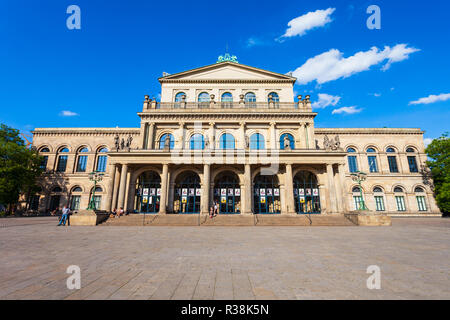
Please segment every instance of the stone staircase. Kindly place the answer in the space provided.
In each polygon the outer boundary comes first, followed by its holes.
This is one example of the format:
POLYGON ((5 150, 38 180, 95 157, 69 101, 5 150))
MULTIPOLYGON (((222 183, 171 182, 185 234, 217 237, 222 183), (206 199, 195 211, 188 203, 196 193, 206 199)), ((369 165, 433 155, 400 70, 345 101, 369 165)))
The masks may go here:
POLYGON ((257 221, 257 226, 353 226, 356 224, 353 223, 343 215, 301 215, 291 216, 269 215, 257 215, 256 219, 257 221))
POLYGON ((203 226, 255 226, 255 217, 252 215, 242 215, 226 214, 224 215, 218 215, 212 218, 208 216, 205 217, 201 217, 200 225, 203 226))
POLYGON ((178 215, 172 214, 163 215, 149 214, 131 214, 117 218, 109 218, 99 226, 356 226, 348 219, 342 215, 298 215, 294 216, 274 215, 219 215, 213 218, 206 216, 195 214, 182 214, 178 215))

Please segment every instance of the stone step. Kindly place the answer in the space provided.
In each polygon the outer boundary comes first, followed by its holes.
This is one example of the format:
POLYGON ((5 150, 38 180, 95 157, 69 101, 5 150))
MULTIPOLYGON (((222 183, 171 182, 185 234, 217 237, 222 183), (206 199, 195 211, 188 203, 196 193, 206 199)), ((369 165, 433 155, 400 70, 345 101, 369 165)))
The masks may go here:
POLYGON ((211 218, 209 216, 201 217, 201 226, 255 226, 255 219, 253 215, 233 215, 235 214, 223 215, 220 214, 215 217, 211 218))
POLYGON ((146 226, 199 226, 199 214, 168 214, 166 215, 155 215, 153 219, 146 219, 146 226))
POLYGON ((311 215, 310 217, 307 215, 287 216, 273 215, 257 215, 256 219, 257 221, 257 226, 355 226, 352 222, 345 217, 340 215, 333 216, 311 215))

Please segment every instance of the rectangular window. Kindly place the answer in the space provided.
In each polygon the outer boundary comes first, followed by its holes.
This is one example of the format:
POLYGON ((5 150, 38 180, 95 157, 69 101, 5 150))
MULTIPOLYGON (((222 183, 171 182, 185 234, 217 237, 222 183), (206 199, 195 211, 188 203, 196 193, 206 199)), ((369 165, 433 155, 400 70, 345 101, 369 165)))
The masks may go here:
POLYGON ((383 196, 375 196, 376 207, 376 211, 385 211, 384 201, 383 196))
POLYGON ((408 156, 408 161, 410 172, 415 173, 419 172, 418 171, 418 168, 416 158, 415 156, 408 156))
POLYGON ((349 170, 351 173, 359 171, 358 170, 357 162, 356 160, 356 156, 348 156, 348 160, 349 170))
POLYGON ((101 196, 94 196, 94 202, 95 208, 96 210, 100 210, 101 204, 101 196))
POLYGON ((72 196, 71 200, 70 209, 73 210, 79 210, 80 206, 80 204, 81 196, 79 195, 76 195, 72 196))
POLYGON ((427 211, 427 208, 425 198, 424 196, 416 196, 419 211, 427 211))
POLYGON ((42 170, 46 170, 48 161, 48 156, 43 156, 43 157, 40 167, 42 170))
POLYGON ((32 211, 33 210, 37 211, 39 206, 40 196, 41 195, 32 195, 30 200, 29 207, 32 211))
POLYGON ((360 210, 360 209, 362 206, 362 197, 360 196, 353 196, 354 200, 355 208, 355 210, 360 210))
POLYGON ((57 167, 56 171, 59 172, 65 172, 66 170, 68 156, 64 155, 63 156, 59 156, 58 161, 57 167))
POLYGON ((404 196, 395 196, 397 207, 397 211, 406 211, 404 196))
POLYGON ((80 156, 79 155, 77 164, 77 168, 76 172, 84 172, 86 171, 87 161, 87 156, 80 156))
POLYGON ((371 173, 378 172, 376 156, 368 156, 369 169, 371 173))
POLYGON ((96 170, 100 172, 104 172, 106 171, 107 157, 108 156, 99 156, 98 159, 97 164, 97 168, 96 170))
POLYGON ((396 156, 388 156, 388 160, 390 172, 393 173, 399 173, 396 159, 396 156))

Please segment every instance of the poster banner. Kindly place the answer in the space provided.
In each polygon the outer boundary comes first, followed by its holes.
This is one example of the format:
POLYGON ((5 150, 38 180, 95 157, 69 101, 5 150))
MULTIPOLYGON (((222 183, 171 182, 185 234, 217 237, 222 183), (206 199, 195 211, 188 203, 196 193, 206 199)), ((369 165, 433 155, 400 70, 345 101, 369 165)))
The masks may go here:
POLYGON ((143 194, 141 195, 145 196, 148 196, 149 190, 148 188, 144 188, 143 190, 143 194))
POLYGON ((304 195, 304 189, 299 189, 299 195, 302 196, 304 195))
POLYGON ((262 203, 266 203, 266 200, 265 196, 261 196, 260 198, 260 202, 262 203))
POLYGON ((184 196, 182 198, 182 203, 187 203, 187 198, 188 197, 184 196))
POLYGON ((228 194, 229 196, 233 196, 233 189, 231 188, 228 189, 228 194))
POLYGON ((274 196, 279 196, 280 194, 280 192, 278 188, 277 188, 273 190, 274 192, 274 196))
POLYGON ((183 188, 182 191, 182 196, 187 196, 188 192, 188 189, 187 188, 183 188))
POLYGON ((149 204, 152 204, 153 197, 149 197, 149 204))
POLYGON ((314 196, 318 196, 319 194, 319 190, 317 189, 313 189, 313 194, 314 196))
POLYGON ((235 191, 235 196, 240 196, 241 194, 240 188, 236 188, 235 191))
POLYGON ((160 196, 161 194, 161 189, 159 188, 156 190, 157 196, 160 196))
POLYGON ((267 191, 267 196, 272 196, 272 190, 273 189, 269 188, 265 191, 267 191))
POLYGON ((194 188, 190 188, 189 191, 189 196, 194 196, 195 194, 195 189, 194 188))
POLYGON ((226 196, 226 190, 227 189, 223 188, 221 190, 221 196, 226 196))
POLYGON ((266 189, 262 188, 260 190, 260 194, 261 196, 265 196, 266 195, 265 190, 266 189))
POLYGON ((221 203, 226 203, 226 196, 221 196, 221 203))
POLYGON ((196 189, 196 196, 201 196, 201 189, 196 189))
POLYGON ((150 191, 150 195, 153 196, 155 195, 156 191, 156 189, 155 188, 151 188, 150 191))
POLYGON ((305 203, 305 197, 301 196, 303 197, 300 197, 300 203, 305 203))
POLYGON ((306 189, 306 195, 311 195, 311 189, 307 188, 309 189, 306 189))
POLYGON ((146 197, 145 195, 142 199, 142 203, 145 203, 145 205, 148 201, 147 195, 146 197))

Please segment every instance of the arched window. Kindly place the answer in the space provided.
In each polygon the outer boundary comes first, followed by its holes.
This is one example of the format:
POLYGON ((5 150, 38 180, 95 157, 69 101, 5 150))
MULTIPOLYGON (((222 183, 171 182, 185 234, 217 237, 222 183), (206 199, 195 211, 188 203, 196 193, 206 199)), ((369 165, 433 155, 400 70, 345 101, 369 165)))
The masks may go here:
POLYGON ((172 150, 174 147, 174 136, 171 134, 169 133, 165 133, 167 134, 163 134, 159 140, 159 149, 168 149, 172 150), (166 146, 166 143, 168 143, 168 146, 166 146))
POLYGON ((80 206, 81 198, 81 194, 82 190, 81 187, 77 186, 73 187, 72 189, 69 204, 71 210, 79 210, 80 206))
POLYGON ((367 148, 366 152, 369 153, 375 153, 376 151, 374 148, 370 147, 371 148, 367 148))
POLYGON ((221 102, 222 108, 231 108, 233 103, 233 97, 231 93, 230 92, 226 92, 222 94, 221 98, 221 102))
MULTIPOLYGON (((371 156, 373 155, 369 156, 368 157, 369 171, 372 173, 374 173, 378 172, 378 169, 376 156, 371 156)), ((370 147, 365 151, 368 153, 376 153, 376 151, 374 148, 370 147)))
POLYGON ((356 150, 353 148, 349 147, 348 149, 347 147, 347 152, 350 153, 356 153, 356 150))
POLYGON ((288 140, 289 140, 289 145, 291 150, 295 149, 295 142, 294 138, 291 134, 287 133, 285 133, 280 136, 280 149, 283 150, 286 148, 285 139, 288 140))
POLYGON ((397 187, 394 188, 394 192, 397 193, 403 193, 404 192, 402 188, 397 186, 397 187))
POLYGON ((244 99, 245 99, 245 103, 247 106, 254 107, 256 106, 256 95, 252 92, 248 92, 247 94, 246 92, 244 99))
POLYGON ((207 92, 203 92, 198 95, 198 99, 199 107, 202 108, 208 108, 209 106, 210 100, 210 96, 207 92))
POLYGON ((272 101, 271 100, 271 98, 274 103, 279 103, 279 97, 278 93, 274 92, 272 92, 268 94, 268 102, 272 101))
POLYGON ((395 153, 395 149, 391 147, 390 147, 386 149, 386 152, 389 153, 395 153))
POLYGON ((77 186, 72 189, 72 193, 75 193, 82 192, 82 191, 81 187, 77 186))
MULTIPOLYGON (((56 169, 57 172, 64 172, 66 171, 68 156, 66 155, 59 155, 58 157, 58 161, 56 169)), ((60 149, 58 153, 68 153, 69 151, 70 150, 66 147, 64 147, 60 149)))
POLYGON ((402 187, 396 186, 394 189, 394 193, 396 193, 395 198, 397 209, 397 211, 403 212, 401 211, 406 211, 406 207, 405 200, 404 196, 402 194, 404 191, 402 187))
MULTIPOLYGON (((349 154, 348 159, 349 172, 353 173, 358 171, 358 167, 357 160, 356 156, 352 155, 350 155, 349 154)), ((348 149, 347 147, 347 152, 350 153, 356 153, 356 149, 351 147, 349 147, 348 149)))
MULTIPOLYGON (((391 173, 397 173, 399 172, 397 163, 396 156, 394 155, 387 155, 389 167, 391 173)), ((394 148, 390 147, 389 146, 386 150, 387 153, 394 153, 396 152, 394 148)))
POLYGON ((414 192, 419 193, 424 193, 425 192, 423 188, 421 187, 416 187, 414 190, 414 192))
POLYGON ((205 147, 205 143, 203 135, 199 134, 194 134, 190 139, 190 149, 195 150, 203 150, 205 147))
POLYGON ((175 102, 182 102, 183 98, 183 96, 187 96, 186 95, 184 92, 180 92, 176 94, 175 98, 175 102))
POLYGON ((220 138, 220 148, 223 149, 235 149, 235 139, 233 135, 228 133, 224 133, 220 138))
MULTIPOLYGON (((105 155, 98 155, 97 158, 97 163, 96 170, 100 172, 105 172, 106 170, 107 160, 107 156, 105 155)), ((104 153, 108 152, 108 149, 103 147, 104 148, 99 149, 98 152, 99 153, 104 153)))
POLYGON ((380 193, 384 191, 379 187, 375 187, 373 190, 373 192, 377 192, 380 193))
POLYGON ((352 188, 352 192, 355 193, 360 193, 360 188, 357 186, 356 186, 352 188))
MULTIPOLYGON (((47 155, 43 155, 45 156, 42 156, 42 161, 40 167, 42 170, 46 170, 47 166, 48 160, 49 157, 47 155)), ((42 153, 46 153, 50 152, 49 148, 45 147, 41 148, 40 152, 42 153)))
MULTIPOLYGON (((415 155, 408 155, 407 158, 410 172, 413 173, 415 173, 419 172, 416 157, 415 155)), ((415 153, 416 151, 414 148, 410 147, 409 146, 406 150, 407 153, 415 153)))
MULTIPOLYGON (((87 161, 87 156, 85 155, 78 155, 77 160, 76 172, 84 172, 86 171, 87 161)), ((88 148, 84 147, 80 148, 82 149, 79 149, 78 153, 84 153, 89 152, 88 148)))
POLYGON ((383 193, 383 191, 380 187, 376 187, 373 189, 374 195, 375 193, 374 198, 376 207, 376 211, 385 211, 384 197, 382 193, 383 193))
POLYGON ((263 135, 258 133, 254 133, 250 138, 250 146, 249 146, 251 150, 260 150, 265 149, 265 140, 263 135))
POLYGON ((406 150, 407 153, 414 153, 415 151, 415 149, 410 147, 409 146, 406 150))

